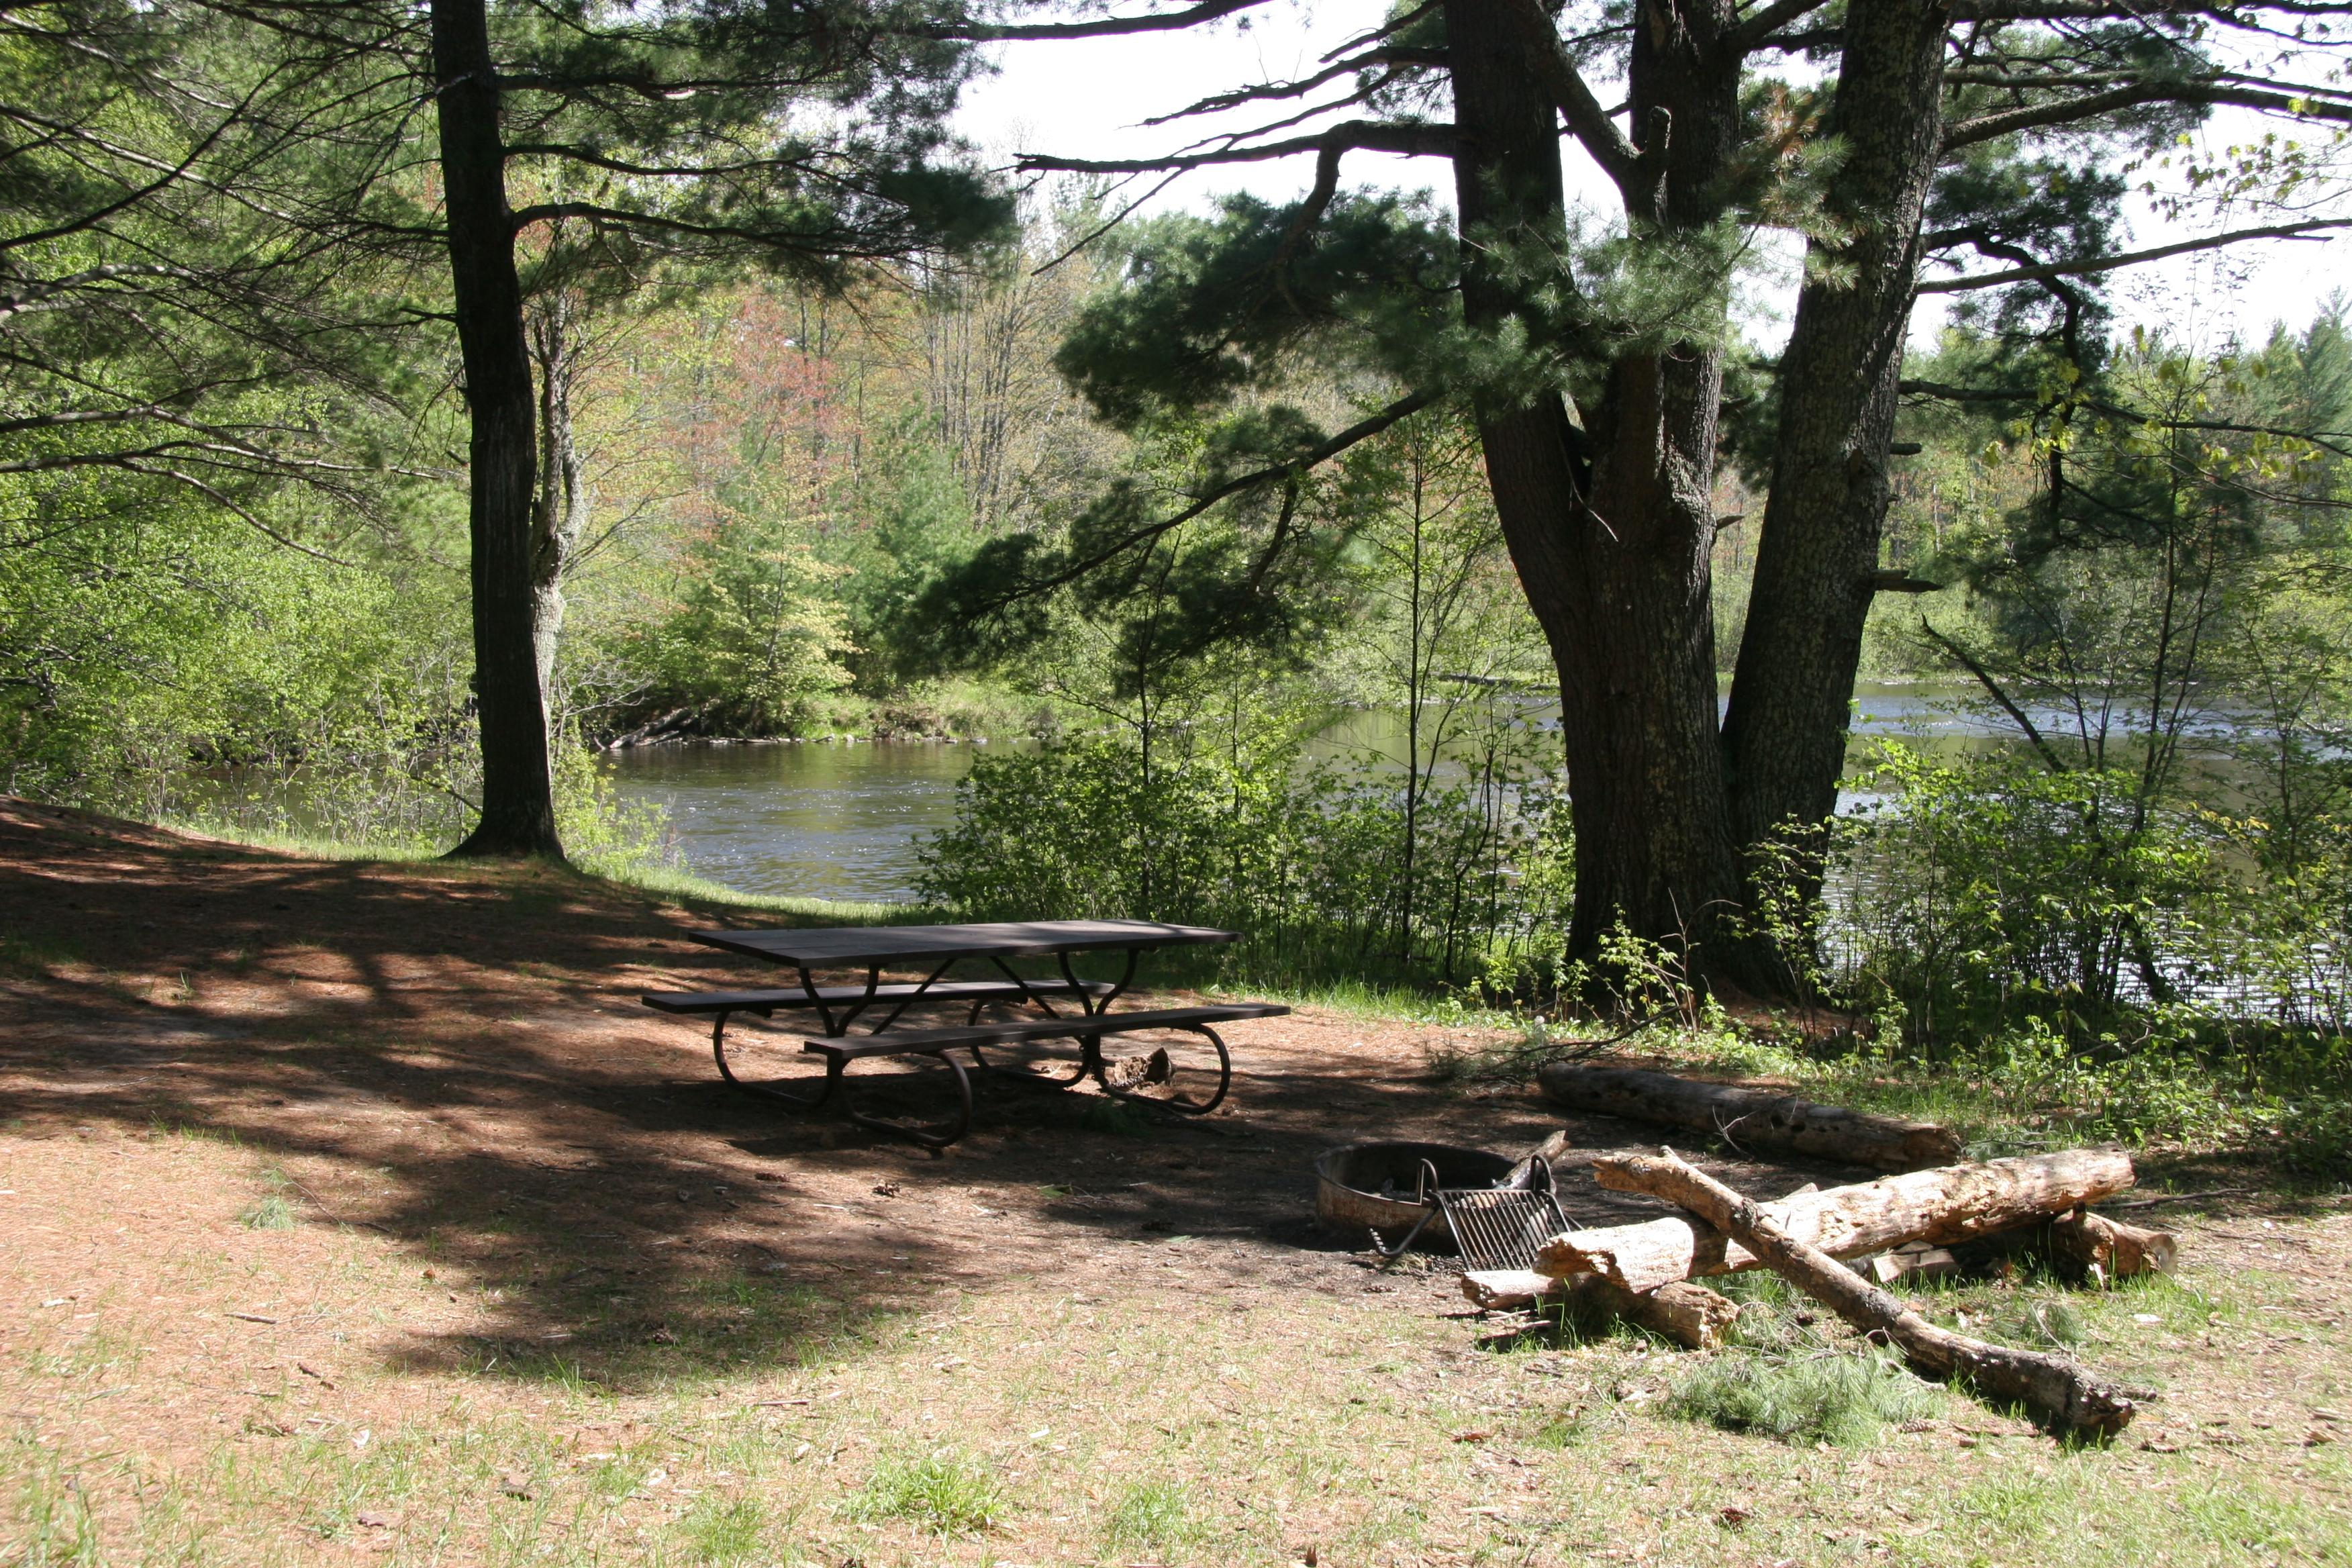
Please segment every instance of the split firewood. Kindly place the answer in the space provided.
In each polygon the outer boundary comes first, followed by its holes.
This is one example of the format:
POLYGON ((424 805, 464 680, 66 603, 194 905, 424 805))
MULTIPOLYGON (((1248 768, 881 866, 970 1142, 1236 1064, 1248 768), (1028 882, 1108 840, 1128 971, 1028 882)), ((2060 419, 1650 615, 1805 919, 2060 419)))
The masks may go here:
POLYGON ((1880 1285, 1891 1285, 1906 1278, 1938 1279, 1959 1273, 1960 1264, 1954 1253, 1948 1248, 1916 1245, 1873 1256, 1865 1260, 1868 1274, 1880 1285))
POLYGON ((1962 1379, 1989 1400, 2021 1404, 2053 1429, 2090 1436, 2111 1436, 2127 1425, 2137 1412, 2131 1397, 2069 1359, 1991 1344, 1937 1327, 1821 1249, 1794 1236, 1763 1206, 1694 1168, 1668 1149, 1656 1157, 1624 1157, 1595 1162, 1596 1177, 1612 1189, 1643 1192, 1681 1206, 1737 1240, 1759 1259, 1860 1331, 1895 1345, 1916 1370, 1937 1378, 1962 1379))
POLYGON ((1473 1304, 1489 1310, 1528 1310, 1547 1302, 1566 1302, 1572 1308, 1624 1319, 1671 1340, 1686 1349, 1709 1350, 1719 1347, 1724 1333, 1738 1315, 1739 1307, 1717 1292, 1693 1282, 1674 1282, 1644 1294, 1626 1291, 1594 1275, 1564 1281, 1526 1270, 1470 1270, 1461 1277, 1462 1292, 1473 1304))
POLYGON ((1906 1121, 1816 1103, 1770 1090, 1702 1082, 1659 1072, 1554 1063, 1538 1069, 1538 1086, 1549 1100, 1566 1108, 1717 1134, 1743 1151, 1796 1152, 1895 1173, 1947 1163, 1958 1158, 1962 1146, 1956 1133, 1937 1124, 1906 1121))
POLYGON ((1475 1306, 1486 1310, 1513 1310, 1531 1309, 1543 1299, 1561 1295, 1566 1288, 1559 1280, 1527 1270, 1507 1269, 1480 1270, 1466 1270, 1459 1277, 1463 1295, 1475 1306))
MULTIPOLYGON (((2126 1189, 2135 1179, 2129 1157, 2118 1152, 2070 1151, 1944 1167, 1800 1194, 1764 1206, 1774 1221, 1800 1239, 1836 1258, 1857 1258, 1916 1241, 1943 1246, 2040 1221, 2126 1189)), ((1600 1274, 1624 1289, 1641 1292, 1675 1280, 1753 1268, 1760 1261, 1733 1239, 1686 1215, 1636 1224, 1569 1232, 1539 1246, 1533 1261, 1538 1271, 1555 1276, 1600 1274)), ((1595 1163, 1596 1177, 1609 1163, 1595 1163)))

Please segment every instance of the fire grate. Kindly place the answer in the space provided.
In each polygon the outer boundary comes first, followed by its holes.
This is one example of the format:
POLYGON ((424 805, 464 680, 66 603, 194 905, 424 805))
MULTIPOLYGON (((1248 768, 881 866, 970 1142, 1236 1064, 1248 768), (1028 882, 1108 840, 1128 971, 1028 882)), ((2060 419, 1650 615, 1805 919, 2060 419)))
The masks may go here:
POLYGON ((1492 1186, 1450 1187, 1440 1185, 1434 1164, 1423 1160, 1416 1196, 1426 1210, 1394 1248, 1382 1245, 1374 1230, 1373 1247, 1383 1258, 1397 1258, 1411 1248, 1427 1224, 1443 1215, 1465 1268, 1474 1270, 1524 1270, 1532 1268, 1536 1247, 1570 1227, 1557 1198, 1549 1161, 1538 1156, 1521 1161, 1492 1186))

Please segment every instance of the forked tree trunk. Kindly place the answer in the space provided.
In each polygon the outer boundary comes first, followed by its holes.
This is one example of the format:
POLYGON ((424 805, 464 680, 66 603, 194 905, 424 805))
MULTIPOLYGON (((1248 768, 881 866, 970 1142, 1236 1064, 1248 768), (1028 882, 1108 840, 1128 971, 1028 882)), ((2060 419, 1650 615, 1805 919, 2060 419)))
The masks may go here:
MULTIPOLYGON (((1576 824, 1577 874, 1569 952, 1585 957, 1618 919, 1643 938, 1696 942, 1695 968, 1753 983, 1745 946, 1720 927, 1741 900, 1718 740, 1710 571, 1715 524, 1710 500, 1723 364, 1718 348, 1678 342, 1622 352, 1578 425, 1558 391, 1488 391, 1476 401, 1478 428, 1499 520, 1528 601, 1549 644, 1560 678, 1565 758, 1576 824)), ((1454 159, 1465 316, 1473 332, 1567 343, 1570 359, 1596 350, 1569 276, 1557 114, 1503 0, 1446 0, 1447 44, 1460 150, 1454 159)), ((1727 0, 1655 8, 1633 32, 1633 121, 1654 138, 1665 132, 1664 201, 1633 218, 1647 233, 1697 230, 1720 213, 1722 177, 1737 134, 1738 58, 1713 46, 1732 17, 1727 0)))
POLYGON ((558 289, 544 298, 529 314, 528 344, 538 372, 539 395, 538 495, 531 531, 531 581, 533 591, 533 643, 539 679, 548 709, 553 710, 555 660, 567 606, 562 584, 588 522, 590 504, 585 466, 573 437, 572 408, 577 370, 578 321, 570 293, 558 289))
MULTIPOLYGON (((1888 453, 1916 275, 1920 223, 1942 133, 1939 105, 1948 12, 1942 0, 1854 0, 1846 12, 1840 79, 1825 129, 1847 148, 1827 216, 1845 232, 1812 241, 1790 343, 1780 367, 1780 411, 1770 488, 1724 735, 1736 834, 1749 855, 1778 834, 1801 837, 1832 815, 1844 761, 1852 699, 1889 496, 1888 453)), ((1795 891, 1808 902, 1819 888, 1819 865, 1799 847, 1795 891)))
POLYGON ((477 826, 455 854, 562 856, 554 817, 547 726, 535 647, 531 546, 536 465, 534 393, 514 255, 514 223, 506 193, 499 85, 490 49, 485 0, 431 0, 431 24, 448 251, 469 415, 469 522, 476 691, 483 761, 481 813, 477 826))

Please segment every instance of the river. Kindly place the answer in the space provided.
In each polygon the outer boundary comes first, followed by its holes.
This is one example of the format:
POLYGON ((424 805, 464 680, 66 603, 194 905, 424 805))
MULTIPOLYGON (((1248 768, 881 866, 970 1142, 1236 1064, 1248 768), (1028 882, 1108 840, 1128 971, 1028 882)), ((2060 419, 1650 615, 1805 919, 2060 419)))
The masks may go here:
MULTIPOLYGON (((624 800, 658 805, 668 813, 677 857, 695 874, 745 892, 852 900, 903 900, 914 896, 918 841, 953 822, 956 785, 977 758, 1007 744, 995 739, 986 743, 904 741, 653 746, 616 752, 607 765, 624 800)), ((1980 721, 1952 708, 1948 694, 1914 688, 1866 688, 1861 694, 1857 735, 1908 734, 1966 743, 1990 733, 1980 721)), ((1342 718, 1310 748, 1322 753, 1374 746, 1401 752, 1402 714, 1356 711, 1342 718)))

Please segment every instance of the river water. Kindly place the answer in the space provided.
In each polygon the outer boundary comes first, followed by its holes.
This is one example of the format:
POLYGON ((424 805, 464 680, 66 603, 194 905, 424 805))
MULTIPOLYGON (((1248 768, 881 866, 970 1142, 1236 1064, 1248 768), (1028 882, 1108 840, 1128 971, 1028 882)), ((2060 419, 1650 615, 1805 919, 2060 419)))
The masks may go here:
MULTIPOLYGON (((607 765, 624 800, 658 805, 668 813, 677 854, 689 871, 744 892, 851 900, 902 900, 914 897, 918 842, 953 822, 956 786, 978 756, 1007 748, 1002 740, 982 743, 912 741, 654 746, 617 752, 607 765)), ((1954 710, 1947 695, 1917 688, 1873 688, 1860 694, 1857 735, 1906 734, 1967 744, 1990 733, 1979 721, 1954 710)), ((1372 748, 1402 752, 1402 713, 1350 712, 1318 738, 1309 750, 1324 753, 1372 748)))

